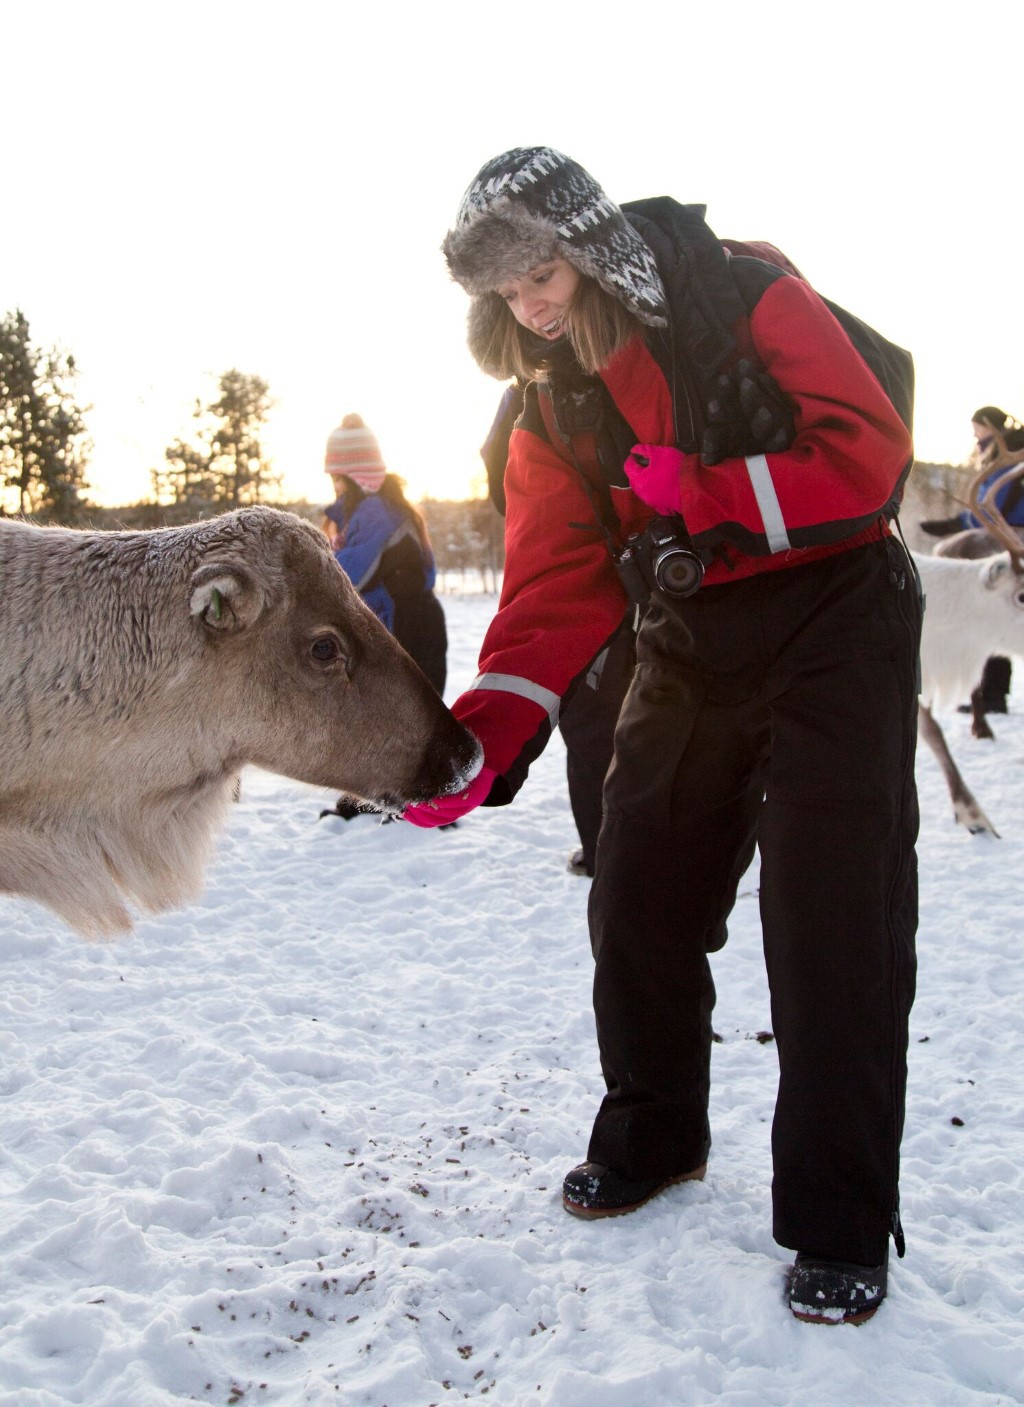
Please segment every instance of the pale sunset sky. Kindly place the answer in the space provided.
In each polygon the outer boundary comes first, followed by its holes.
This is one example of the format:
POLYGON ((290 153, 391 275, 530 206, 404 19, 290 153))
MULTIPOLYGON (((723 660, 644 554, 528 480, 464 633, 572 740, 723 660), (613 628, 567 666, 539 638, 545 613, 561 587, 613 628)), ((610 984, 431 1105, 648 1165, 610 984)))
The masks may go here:
POLYGON ((22 308, 36 344, 74 353, 94 449, 89 475, 93 500, 118 505, 149 496, 149 471, 187 426, 195 398, 212 398, 218 374, 232 367, 266 378, 277 401, 264 439, 291 497, 325 500, 324 440, 346 411, 358 410, 377 434, 389 466, 407 479, 411 496, 460 497, 482 489, 479 450, 502 388, 477 370, 464 346, 466 295, 450 282, 439 247, 467 184, 485 160, 514 145, 551 144, 580 161, 618 202, 661 193, 708 205, 708 223, 723 237, 769 240, 784 249, 817 288, 914 352, 918 383, 916 433, 918 458, 959 463, 969 454, 971 410, 992 402, 1024 419, 1024 282, 1017 257, 1024 214, 1020 157, 1024 102, 1016 71, 1024 37, 1024 7, 981 0, 967 7, 873 0, 847 7, 784 0, 691 6, 682 0, 609 6, 558 3, 515 12, 469 0, 437 7, 327 6, 320 0, 186 0, 160 7, 104 0, 31 6, 0 0, 7 155, 0 237, 0 313, 22 308))

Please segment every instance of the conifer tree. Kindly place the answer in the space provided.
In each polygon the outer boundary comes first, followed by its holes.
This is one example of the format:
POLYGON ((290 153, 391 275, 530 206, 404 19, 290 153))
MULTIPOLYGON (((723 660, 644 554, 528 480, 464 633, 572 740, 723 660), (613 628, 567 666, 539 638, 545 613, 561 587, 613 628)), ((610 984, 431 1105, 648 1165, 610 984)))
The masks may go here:
POLYGON ((86 506, 83 495, 89 447, 85 437, 84 413, 73 394, 77 370, 73 356, 55 349, 44 351, 32 345, 28 320, 20 308, 0 318, 0 511, 14 512, 48 521, 75 523, 86 506))
POLYGON ((165 449, 166 468, 153 471, 154 488, 159 500, 194 515, 258 503, 278 496, 280 478, 263 452, 261 435, 273 403, 266 380, 232 369, 222 374, 218 382, 219 397, 204 406, 198 399, 193 413, 194 427, 190 438, 180 438, 165 449))

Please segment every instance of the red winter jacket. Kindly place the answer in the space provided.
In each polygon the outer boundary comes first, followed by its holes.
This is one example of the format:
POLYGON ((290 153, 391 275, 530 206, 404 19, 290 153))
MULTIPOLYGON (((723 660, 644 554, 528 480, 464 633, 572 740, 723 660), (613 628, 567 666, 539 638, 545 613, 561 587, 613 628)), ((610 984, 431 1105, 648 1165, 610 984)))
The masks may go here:
MULTIPOLYGON (((786 394, 794 410, 796 436, 789 450, 703 465, 696 453, 685 454, 681 474, 682 512, 695 546, 714 550, 702 591, 754 574, 797 566, 876 540, 888 530, 881 512, 892 500, 912 455, 911 437, 881 386, 829 309, 805 282, 782 275, 767 283, 740 334, 786 394)), ((556 724, 561 697, 621 623, 628 604, 579 472, 555 450, 538 415, 525 414, 512 435, 506 472, 506 566, 499 608, 484 639, 478 678, 452 709, 483 743, 487 765, 500 774, 488 804, 510 801, 556 724)), ((616 355, 600 376, 639 443, 674 445, 672 399, 665 373, 640 337, 616 355)), ((652 512, 626 487, 611 486, 610 493, 623 540, 648 522, 652 512)))

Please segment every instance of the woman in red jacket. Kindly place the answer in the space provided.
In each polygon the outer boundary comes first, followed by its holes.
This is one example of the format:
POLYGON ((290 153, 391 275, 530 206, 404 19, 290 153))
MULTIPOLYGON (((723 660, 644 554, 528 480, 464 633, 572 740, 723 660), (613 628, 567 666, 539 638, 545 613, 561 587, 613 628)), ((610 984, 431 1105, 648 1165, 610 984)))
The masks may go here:
MULTIPOLYGON (((706 226, 703 208, 660 198, 618 208, 583 168, 549 147, 508 151, 485 165, 468 190, 444 247, 453 277, 470 293, 469 347, 485 371, 530 383, 505 470, 507 563, 499 609, 483 644, 479 676, 453 709, 484 743, 486 768, 465 794, 406 812, 415 824, 440 824, 480 803, 507 803, 549 735, 561 699, 621 622, 627 597, 650 602, 637 640, 638 666, 618 724, 590 905, 597 1026, 606 1089, 585 1160, 564 1178, 565 1209, 592 1219, 631 1211, 672 1184, 703 1177, 711 1144, 708 1109, 714 987, 706 952, 721 947, 739 881, 759 847, 761 919, 781 1072, 773 1131, 775 1239, 798 1253, 788 1281, 793 1314, 822 1322, 862 1321, 885 1298, 889 1235, 903 1254, 897 1175, 905 1099, 907 1029, 915 976, 917 810, 914 775, 920 601, 909 558, 888 529, 912 455, 909 431, 880 382, 887 353, 872 367, 862 324, 850 331, 803 280, 762 259, 727 251, 706 226)), ((898 367, 910 359, 884 343, 898 367)))

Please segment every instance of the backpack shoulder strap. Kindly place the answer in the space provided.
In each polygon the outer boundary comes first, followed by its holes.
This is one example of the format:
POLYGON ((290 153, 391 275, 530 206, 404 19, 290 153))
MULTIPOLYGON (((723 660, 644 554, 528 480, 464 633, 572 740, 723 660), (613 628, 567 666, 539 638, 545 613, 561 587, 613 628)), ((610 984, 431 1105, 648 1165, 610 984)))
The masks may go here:
POLYGON ((616 539, 621 525, 611 502, 610 486, 629 487, 624 467, 626 457, 638 439, 599 378, 587 378, 578 385, 535 383, 538 407, 550 443, 562 459, 576 470, 582 480, 599 524, 607 537, 616 539))

